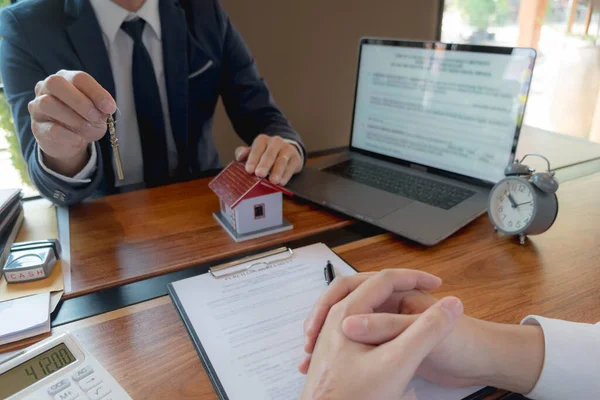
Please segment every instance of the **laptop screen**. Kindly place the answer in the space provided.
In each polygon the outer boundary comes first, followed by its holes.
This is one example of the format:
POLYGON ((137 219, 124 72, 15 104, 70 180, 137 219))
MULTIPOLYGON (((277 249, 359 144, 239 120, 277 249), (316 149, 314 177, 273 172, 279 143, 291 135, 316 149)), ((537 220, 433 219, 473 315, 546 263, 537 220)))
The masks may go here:
POLYGON ((507 164, 513 161, 535 59, 535 50, 416 42, 401 42, 372 39, 364 39, 361 46, 351 143, 354 148, 490 182, 496 182, 504 176, 503 171, 507 164))

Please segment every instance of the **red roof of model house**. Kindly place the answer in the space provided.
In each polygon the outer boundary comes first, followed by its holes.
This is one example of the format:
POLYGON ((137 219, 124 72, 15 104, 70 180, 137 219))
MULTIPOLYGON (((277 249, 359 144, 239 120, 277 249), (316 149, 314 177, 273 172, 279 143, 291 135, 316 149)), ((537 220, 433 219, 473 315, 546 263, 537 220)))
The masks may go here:
POLYGON ((292 193, 283 188, 255 175, 246 173, 244 164, 235 161, 231 163, 209 183, 209 188, 216 193, 219 198, 224 201, 226 205, 233 209, 243 200, 273 193, 278 192, 282 192, 288 195, 292 195, 292 193))

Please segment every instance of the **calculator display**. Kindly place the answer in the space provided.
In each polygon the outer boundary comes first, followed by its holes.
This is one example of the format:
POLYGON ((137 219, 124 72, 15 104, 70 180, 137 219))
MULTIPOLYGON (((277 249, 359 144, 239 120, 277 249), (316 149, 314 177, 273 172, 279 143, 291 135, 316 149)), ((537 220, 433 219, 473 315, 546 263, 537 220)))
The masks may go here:
POLYGON ((0 375, 0 399, 5 398, 17 393, 40 380, 62 369, 68 365, 76 361, 75 357, 64 343, 62 343, 44 352, 5 372, 0 375))

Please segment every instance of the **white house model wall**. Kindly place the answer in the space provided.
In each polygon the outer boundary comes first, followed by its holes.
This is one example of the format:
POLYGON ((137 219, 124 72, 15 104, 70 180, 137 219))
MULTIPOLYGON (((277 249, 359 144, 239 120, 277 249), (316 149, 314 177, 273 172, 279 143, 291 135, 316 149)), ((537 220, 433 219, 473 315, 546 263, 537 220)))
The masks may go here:
POLYGON ((281 225, 283 223, 282 196, 282 192, 278 192, 247 199, 242 201, 232 210, 225 206, 226 209, 224 213, 232 227, 240 234, 244 234, 281 225))

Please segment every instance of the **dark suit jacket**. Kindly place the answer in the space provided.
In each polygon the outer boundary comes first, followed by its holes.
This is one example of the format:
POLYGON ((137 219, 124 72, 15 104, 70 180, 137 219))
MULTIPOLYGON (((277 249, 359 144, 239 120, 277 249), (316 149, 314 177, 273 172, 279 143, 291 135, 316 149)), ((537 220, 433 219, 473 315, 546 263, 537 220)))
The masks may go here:
MULTIPOLYGON (((221 167, 211 133, 214 112, 218 97, 222 97, 227 112, 238 135, 249 145, 258 134, 277 135, 301 142, 300 138, 277 107, 267 87, 260 76, 248 48, 217 0, 159 0, 162 33, 163 58, 172 130, 179 156, 179 180, 183 175, 194 176, 200 171, 221 167), (196 77, 195 72, 206 66, 211 60, 212 66, 196 77)), ((111 152, 107 135, 96 144, 99 156, 99 164, 90 184, 82 185, 69 184, 46 173, 38 163, 37 144, 31 130, 27 104, 35 98, 34 89, 37 82, 62 69, 87 71, 114 97, 115 89, 109 61, 99 24, 89 0, 30 0, 23 1, 5 9, 0 16, 0 68, 8 101, 11 107, 22 150, 33 182, 41 193, 59 205, 66 205, 78 202, 99 190, 106 192, 114 191, 114 174, 111 163, 111 152)))

